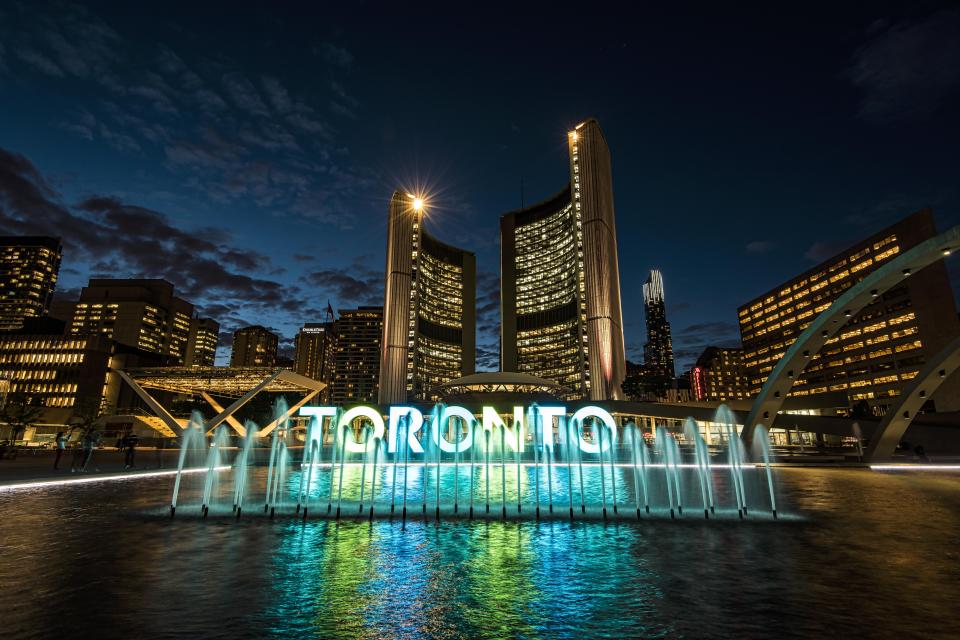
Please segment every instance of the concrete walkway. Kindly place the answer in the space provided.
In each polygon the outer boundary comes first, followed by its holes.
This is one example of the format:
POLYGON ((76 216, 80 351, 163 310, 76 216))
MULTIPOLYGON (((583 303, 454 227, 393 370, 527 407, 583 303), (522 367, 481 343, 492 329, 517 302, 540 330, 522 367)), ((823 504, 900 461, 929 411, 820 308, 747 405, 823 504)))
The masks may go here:
MULTIPOLYGON (((16 459, 0 458, 0 485, 4 485, 43 480, 66 479, 81 477, 101 476, 162 470, 177 469, 179 451, 172 449, 163 450, 146 448, 137 448, 135 455, 135 466, 131 469, 124 469, 125 452, 119 452, 114 448, 95 450, 85 472, 71 472, 71 464, 74 458, 74 450, 66 450, 60 460, 59 469, 53 469, 56 450, 21 449, 16 459)), ((82 451, 77 463, 82 462, 82 451)))

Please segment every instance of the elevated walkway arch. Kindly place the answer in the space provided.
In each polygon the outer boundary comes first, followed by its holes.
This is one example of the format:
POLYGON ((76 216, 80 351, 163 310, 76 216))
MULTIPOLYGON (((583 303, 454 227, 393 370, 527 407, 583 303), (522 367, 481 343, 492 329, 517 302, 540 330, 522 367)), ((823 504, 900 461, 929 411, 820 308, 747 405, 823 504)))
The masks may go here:
POLYGON ((865 456, 868 462, 888 460, 893 456, 901 439, 925 403, 932 398, 937 389, 960 367, 960 336, 945 347, 923 367, 916 377, 903 390, 896 405, 892 407, 883 418, 871 437, 865 456))

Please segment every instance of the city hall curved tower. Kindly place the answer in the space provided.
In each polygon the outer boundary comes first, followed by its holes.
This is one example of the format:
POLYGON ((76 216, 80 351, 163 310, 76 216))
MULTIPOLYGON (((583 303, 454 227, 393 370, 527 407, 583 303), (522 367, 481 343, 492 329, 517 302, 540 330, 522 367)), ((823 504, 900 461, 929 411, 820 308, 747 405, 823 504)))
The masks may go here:
POLYGON ((433 401, 439 399, 440 385, 475 371, 476 294, 476 259, 473 253, 440 242, 424 230, 424 205, 421 199, 397 190, 391 198, 388 217, 383 339, 380 365, 379 404, 384 405, 418 401, 433 401))
POLYGON ((570 182, 563 190, 545 201, 501 216, 501 369, 529 374, 560 383, 567 399, 609 400, 622 398, 621 384, 625 375, 625 361, 610 152, 597 120, 589 119, 568 133, 570 182))

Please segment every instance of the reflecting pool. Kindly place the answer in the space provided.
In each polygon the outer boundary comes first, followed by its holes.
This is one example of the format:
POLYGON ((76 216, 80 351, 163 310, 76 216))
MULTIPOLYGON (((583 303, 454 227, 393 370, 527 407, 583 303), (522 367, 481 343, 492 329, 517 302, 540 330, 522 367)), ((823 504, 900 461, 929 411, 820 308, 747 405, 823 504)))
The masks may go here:
MULTIPOLYGON (((680 637, 697 638, 813 637, 845 634, 852 637, 957 637, 956 607, 960 599, 960 476, 914 473, 885 474, 861 470, 779 469, 777 473, 778 498, 794 517, 783 519, 652 519, 640 521, 481 521, 410 518, 403 529, 397 519, 345 520, 217 516, 204 519, 187 511, 169 518, 170 477, 101 483, 0 493, 0 535, 5 553, 0 568, 3 637, 97 636, 101 637, 328 638, 680 637)), ((202 487, 183 488, 191 505, 202 487)))

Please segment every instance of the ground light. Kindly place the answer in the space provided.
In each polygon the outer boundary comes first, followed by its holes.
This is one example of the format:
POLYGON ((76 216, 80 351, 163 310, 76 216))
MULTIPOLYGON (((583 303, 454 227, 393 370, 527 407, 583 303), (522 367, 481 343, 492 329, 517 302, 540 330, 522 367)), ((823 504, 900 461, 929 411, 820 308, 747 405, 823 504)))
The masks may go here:
POLYGON ((871 464, 870 469, 878 471, 960 471, 960 464, 945 464, 941 465, 935 464, 871 464))
MULTIPOLYGON (((69 485, 86 484, 101 482, 129 480, 134 479, 176 475, 178 471, 174 469, 169 470, 115 475, 110 475, 51 480, 5 485, 0 485, 0 492, 9 492, 30 489, 69 485)), ((192 468, 183 470, 184 474, 206 472, 207 468, 192 468)), ((232 467, 226 466, 221 466, 214 470, 219 471, 226 471, 232 467)))

